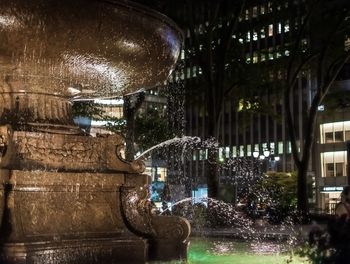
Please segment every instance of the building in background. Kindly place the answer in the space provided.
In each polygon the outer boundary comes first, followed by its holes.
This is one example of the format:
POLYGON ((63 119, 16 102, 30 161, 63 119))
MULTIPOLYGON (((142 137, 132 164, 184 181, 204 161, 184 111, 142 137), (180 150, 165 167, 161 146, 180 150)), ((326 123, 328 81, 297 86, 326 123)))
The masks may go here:
MULTIPOLYGON (((261 104, 259 111, 244 111, 255 106, 251 102, 228 97, 223 103, 223 111, 218 140, 220 144, 218 161, 235 158, 245 158, 266 157, 264 166, 265 170, 290 172, 296 170, 291 153, 291 145, 288 134, 283 104, 283 95, 277 83, 285 76, 280 64, 290 56, 291 43, 297 34, 297 30, 305 17, 305 1, 301 0, 267 1, 255 1, 247 1, 247 5, 240 16, 238 29, 232 37, 240 43, 241 57, 244 61, 248 70, 265 68, 266 72, 263 78, 269 82, 268 88, 255 92, 261 104)), ((314 146, 308 170, 309 186, 309 202, 314 209, 331 212, 334 205, 339 199, 340 192, 345 185, 349 184, 347 177, 347 125, 350 118, 345 106, 341 111, 336 110, 336 114, 328 115, 338 107, 333 105, 322 111, 320 106, 318 124, 320 131, 316 134, 317 142, 314 146), (329 141, 333 132, 333 142, 329 141)), ((181 56, 181 68, 173 74, 170 83, 183 82, 186 91, 185 110, 186 120, 185 135, 198 136, 204 139, 208 137, 208 115, 207 110, 203 102, 204 98, 200 91, 203 84, 203 70, 193 58, 193 53, 197 52, 195 40, 191 38, 190 29, 186 27, 194 20, 188 8, 180 8, 175 2, 173 7, 168 9, 166 13, 182 26, 186 37, 181 56)), ((298 79, 291 101, 295 120, 297 120, 296 134, 299 144, 302 144, 305 125, 304 113, 309 109, 317 85, 312 67, 298 79)), ((206 196, 206 182, 208 170, 208 149, 194 149, 191 160, 183 166, 184 174, 189 175, 192 180, 182 187, 185 197, 189 192, 194 196, 206 196)), ((210 11, 205 1, 197 1, 197 21, 201 21, 196 24, 194 30, 200 35, 204 34, 204 27, 213 21, 208 21, 207 16, 210 11)), ((343 96, 350 91, 350 84, 346 81, 350 76, 345 68, 335 86, 339 86, 341 82, 343 96)), ((312 49, 312 31, 310 27, 301 42, 302 48, 306 49, 312 49)), ((222 178, 233 178, 237 176, 233 170, 221 170, 222 178)), ((215 42, 219 43, 221 39, 211 39, 215 50, 215 42)), ((345 41, 345 48, 349 45, 350 41, 345 41)), ((217 28, 220 28, 220 19, 218 19, 217 28)), ((327 98, 334 97, 333 91, 327 98)), ((174 174, 181 173, 175 170, 174 174)), ((330 90, 339 89, 335 87, 330 90)))

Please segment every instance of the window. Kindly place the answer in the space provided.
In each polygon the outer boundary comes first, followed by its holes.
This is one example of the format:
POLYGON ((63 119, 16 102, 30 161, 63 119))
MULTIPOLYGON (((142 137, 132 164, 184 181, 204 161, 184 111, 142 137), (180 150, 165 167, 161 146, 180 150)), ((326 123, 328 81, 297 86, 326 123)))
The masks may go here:
POLYGON ((257 32, 253 31, 253 41, 259 40, 258 39, 258 37, 257 32))
POLYGON ((232 155, 233 159, 235 157, 237 157, 237 148, 238 147, 234 146, 232 148, 232 155))
POLYGON ((265 38, 266 37, 265 32, 265 28, 262 28, 260 31, 260 38, 265 38))
POLYGON ((249 18, 249 11, 250 10, 246 9, 245 14, 245 19, 248 20, 249 18))
POLYGON ((266 10, 265 11, 265 6, 260 6, 260 14, 263 14, 261 15, 265 14, 266 10))
POLYGON ((334 134, 334 142, 343 142, 344 140, 343 131, 335 131, 334 134))
POLYGON ((280 34, 282 31, 282 24, 280 23, 278 23, 278 33, 280 34))
POLYGON ((196 161, 197 159, 197 151, 193 151, 193 161, 196 161))
POLYGON ((333 141, 333 132, 326 132, 325 135, 325 143, 332 143, 333 141))
POLYGON ((325 164, 326 168, 326 177, 333 177, 334 175, 334 163, 327 163, 325 164))
POLYGON ((251 39, 251 35, 250 32, 247 32, 246 36, 246 40, 248 43, 251 39))
POLYGON ((291 149, 292 151, 291 147, 291 143, 292 142, 288 141, 288 146, 287 153, 291 153, 291 149))
POLYGON ((230 147, 225 147, 225 157, 228 158, 230 157, 230 147))
POLYGON ((273 24, 270 24, 268 27, 268 34, 269 36, 273 36, 273 24))
POLYGON ((258 7, 256 6, 253 7, 253 12, 252 16, 253 18, 257 17, 258 13, 258 7))
POLYGON ((251 145, 247 145, 247 156, 251 156, 252 154, 251 149, 251 145))
POLYGON ((286 20, 284 26, 284 32, 286 32, 284 33, 289 32, 290 28, 289 27, 289 20, 286 20))
POLYGON ((250 54, 246 54, 246 63, 250 63, 251 61, 251 59, 250 54))
POLYGON ((258 63, 258 54, 259 53, 255 52, 253 54, 253 63, 258 63))
POLYGON ((224 160, 224 148, 219 148, 219 160, 222 161, 224 160))
POLYGON ((335 177, 340 177, 344 176, 344 163, 342 162, 339 162, 335 163, 326 163, 326 177, 332 177, 337 176, 335 177))
POLYGON ((335 176, 340 177, 340 176, 344 176, 344 169, 343 171, 344 167, 344 163, 335 163, 335 176))
POLYGON ((245 146, 241 145, 239 151, 239 155, 240 157, 244 157, 245 156, 245 152, 244 147, 245 146))
POLYGON ((345 141, 346 141, 350 140, 350 130, 346 130, 345 133, 345 141))
POLYGON ((345 151, 336 151, 332 152, 327 152, 321 153, 321 164, 322 174, 321 172, 322 177, 341 177, 345 176, 346 169, 345 169, 347 165, 347 152, 345 151))
POLYGON ((273 60, 274 58, 274 54, 273 49, 271 46, 268 51, 268 58, 269 60, 273 60))
POLYGON ((273 11, 272 6, 272 2, 268 2, 268 12, 271 13, 273 11))
POLYGON ((199 160, 206 160, 208 155, 208 151, 206 150, 200 150, 199 155, 199 160))

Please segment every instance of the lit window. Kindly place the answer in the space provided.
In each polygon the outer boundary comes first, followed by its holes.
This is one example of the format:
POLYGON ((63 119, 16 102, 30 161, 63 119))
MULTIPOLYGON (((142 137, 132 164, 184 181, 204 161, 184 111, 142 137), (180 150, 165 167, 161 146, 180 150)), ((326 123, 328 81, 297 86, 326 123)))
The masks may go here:
POLYGON ((251 57, 249 53, 247 54, 246 55, 246 63, 250 63, 251 61, 251 57))
POLYGON ((291 153, 292 152, 291 143, 289 140, 288 145, 287 153, 291 153))
POLYGON ((346 151, 336 151, 334 152, 327 152, 321 153, 322 173, 322 177, 338 177, 345 176, 345 169, 347 165, 347 155, 346 151))
POLYGON ((247 156, 251 156, 252 155, 251 146, 252 145, 247 145, 247 156))
POLYGON ((265 14, 266 10, 265 12, 265 6, 260 6, 260 14, 265 14))
POLYGON ((224 161, 224 148, 219 148, 219 159, 220 161, 224 161))
POLYGON ((265 30, 263 27, 260 31, 260 38, 265 38, 265 30))
POLYGON ((279 142, 278 143, 278 154, 283 154, 283 142, 281 141, 279 142))
POLYGON ((192 157, 193 161, 195 161, 197 160, 197 151, 193 151, 193 159, 192 157))
POLYGON ((228 158, 230 157, 230 147, 225 147, 225 157, 228 158))
POLYGON ((280 23, 278 23, 278 33, 279 35, 282 31, 282 24, 280 23))
POLYGON ((289 27, 289 20, 286 20, 284 26, 284 32, 286 32, 284 33, 289 32, 290 28, 289 27))
POLYGON ((270 24, 268 27, 268 34, 269 36, 273 36, 273 24, 270 24))
POLYGON ((285 50, 284 54, 285 56, 289 56, 290 55, 290 51, 289 50, 285 50))
POLYGON ((248 20, 249 18, 249 11, 250 10, 246 9, 245 14, 245 19, 248 20))
POLYGON ((251 38, 251 36, 250 32, 247 32, 246 37, 246 41, 249 42, 251 38))
POLYGON ((242 145, 240 146, 239 155, 240 157, 244 157, 245 155, 244 146, 242 145))
POLYGON ((256 6, 253 7, 253 12, 252 16, 253 18, 257 17, 258 13, 258 7, 256 6))
POLYGON ((271 13, 273 11, 272 6, 272 2, 268 2, 268 12, 271 13))
POLYGON ((238 147, 234 146, 232 148, 232 156, 233 158, 237 157, 237 148, 238 147))
POLYGON ((181 50, 181 60, 184 60, 185 58, 185 51, 183 50, 181 50))
POLYGON ((276 54, 276 58, 280 58, 282 55, 280 51, 277 51, 276 54))
POLYGON ((258 39, 258 37, 257 32, 253 31, 253 41, 259 40, 258 39))
POLYGON ((273 49, 271 46, 268 51, 268 56, 269 60, 273 60, 274 58, 273 49))
POLYGON ((253 63, 258 63, 258 54, 259 53, 255 52, 253 54, 253 63))

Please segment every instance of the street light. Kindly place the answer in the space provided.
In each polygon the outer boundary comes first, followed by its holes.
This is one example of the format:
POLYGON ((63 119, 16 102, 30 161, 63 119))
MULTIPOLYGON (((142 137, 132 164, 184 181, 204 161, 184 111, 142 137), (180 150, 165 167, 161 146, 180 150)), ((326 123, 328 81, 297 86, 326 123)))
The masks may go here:
POLYGON ((263 155, 267 158, 270 157, 270 150, 266 149, 263 151, 263 155))
POLYGON ((253 157, 256 158, 260 157, 259 156, 259 152, 258 151, 254 151, 253 153, 253 157))

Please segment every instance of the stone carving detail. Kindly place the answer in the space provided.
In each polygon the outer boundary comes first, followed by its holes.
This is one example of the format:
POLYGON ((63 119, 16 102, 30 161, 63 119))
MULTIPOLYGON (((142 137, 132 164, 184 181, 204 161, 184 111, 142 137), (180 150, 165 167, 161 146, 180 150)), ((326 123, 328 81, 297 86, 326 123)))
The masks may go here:
POLYGON ((128 224, 132 227, 133 231, 148 238, 155 239, 166 239, 171 240, 184 241, 189 237, 190 231, 190 223, 185 219, 180 217, 168 216, 159 216, 151 214, 151 206, 148 186, 146 185, 142 187, 124 188, 121 193, 122 195, 122 210, 128 224))
POLYGON ((133 230, 131 230, 138 234, 147 237, 155 236, 156 232, 153 228, 152 224, 151 205, 149 199, 149 191, 144 187, 127 188, 123 188, 121 192, 122 198, 122 212, 127 222, 133 230))
POLYGON ((124 142, 120 135, 110 135, 106 137, 89 137, 77 135, 54 134, 46 133, 16 131, 12 132, 11 126, 0 126, 0 153, 2 156, 0 163, 0 168, 17 169, 37 169, 83 171, 115 171, 133 173, 140 173, 144 171, 144 165, 142 161, 127 162, 121 156, 120 152, 124 142))

